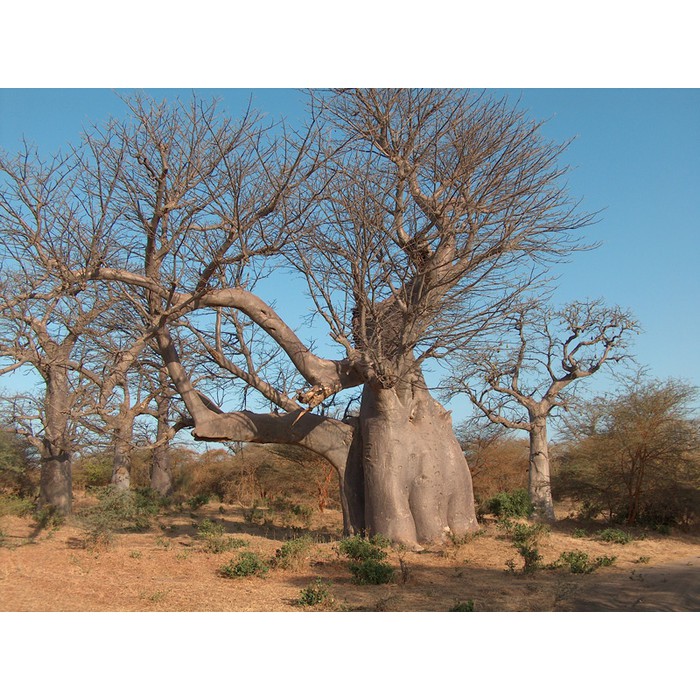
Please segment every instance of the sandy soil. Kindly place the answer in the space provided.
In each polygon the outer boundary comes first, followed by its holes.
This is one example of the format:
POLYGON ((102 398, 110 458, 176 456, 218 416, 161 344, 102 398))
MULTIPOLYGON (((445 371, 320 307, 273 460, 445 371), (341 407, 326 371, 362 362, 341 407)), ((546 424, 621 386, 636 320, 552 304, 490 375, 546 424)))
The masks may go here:
POLYGON ((469 541, 419 552, 390 551, 388 561, 396 567, 395 582, 380 586, 353 584, 347 559, 337 554, 340 514, 332 511, 316 515, 307 531, 287 524, 255 525, 245 521, 241 508, 208 504, 195 513, 181 512, 164 515, 146 532, 116 534, 111 543, 86 548, 85 532, 76 521, 55 530, 37 531, 32 519, 5 516, 0 524, 4 536, 0 553, 0 611, 313 611, 298 604, 300 591, 320 578, 327 584, 334 601, 325 609, 344 611, 448 611, 459 602, 474 601, 474 611, 700 611, 700 538, 697 534, 647 535, 625 545, 571 536, 578 523, 560 521, 542 541, 539 548, 545 564, 555 561, 563 551, 583 550, 591 557, 616 556, 614 564, 587 574, 572 574, 561 569, 540 571, 527 575, 507 571, 506 561, 522 562, 496 522, 486 522, 480 534, 469 541), (287 538, 307 533, 315 540, 307 560, 294 570, 273 568, 263 577, 224 579, 218 569, 237 556, 237 552, 208 553, 197 535, 196 524, 206 518, 222 523, 228 535, 246 540, 244 550, 253 551, 268 561, 287 538))

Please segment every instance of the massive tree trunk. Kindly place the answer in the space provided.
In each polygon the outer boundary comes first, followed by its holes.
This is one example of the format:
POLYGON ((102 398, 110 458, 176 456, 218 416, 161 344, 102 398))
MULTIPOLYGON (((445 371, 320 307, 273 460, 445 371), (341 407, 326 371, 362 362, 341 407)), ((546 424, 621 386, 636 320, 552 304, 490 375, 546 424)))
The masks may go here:
POLYGON ((529 432, 530 438, 529 471, 529 495, 535 510, 534 514, 535 518, 551 521, 555 519, 551 489, 550 470, 550 465, 548 449, 546 416, 530 414, 531 427, 529 432))
POLYGON ((419 369, 392 388, 383 388, 371 383, 365 384, 359 418, 342 421, 300 410, 282 414, 259 414, 248 411, 225 413, 218 411, 195 390, 181 364, 171 339, 165 332, 158 338, 167 369, 194 421, 193 437, 198 440, 294 444, 302 446, 324 457, 336 469, 339 480, 345 534, 380 534, 396 542, 412 546, 444 540, 450 533, 459 536, 478 529, 474 505, 471 478, 464 456, 453 431, 450 414, 429 394, 419 369))
POLYGON ((72 512, 72 457, 68 432, 68 418, 70 411, 70 397, 67 374, 65 368, 53 368, 45 374, 46 388, 44 407, 44 436, 40 446, 41 463, 39 507, 48 507, 60 514, 67 515, 72 512))
POLYGON ((410 545, 442 541, 451 533, 459 537, 478 528, 474 506, 471 478, 465 458, 453 432, 450 414, 432 397, 421 381, 386 389, 365 385, 360 415, 360 428, 362 444, 362 469, 365 499, 365 527, 369 534, 381 534, 394 541, 410 545))

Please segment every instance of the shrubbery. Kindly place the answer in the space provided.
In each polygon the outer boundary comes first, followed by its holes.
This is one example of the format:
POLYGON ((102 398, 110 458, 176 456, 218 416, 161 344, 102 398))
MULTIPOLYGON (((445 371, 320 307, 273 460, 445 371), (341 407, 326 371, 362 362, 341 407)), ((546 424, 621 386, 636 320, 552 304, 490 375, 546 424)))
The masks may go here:
POLYGON ((220 575, 225 578, 233 578, 255 576, 263 577, 269 571, 269 567, 259 555, 253 552, 242 552, 236 559, 232 559, 226 564, 219 569, 220 575))
POLYGON ((692 524, 700 511, 700 423, 695 419, 694 405, 698 391, 682 382, 671 380, 666 382, 637 380, 624 386, 615 395, 594 400, 579 407, 577 419, 571 422, 569 439, 560 451, 560 468, 552 483, 555 497, 568 497, 582 503, 582 513, 586 518, 602 514, 612 523, 635 524, 657 528, 692 524))
POLYGON ((391 582, 394 577, 394 568, 384 561, 387 557, 386 549, 390 543, 386 538, 378 536, 368 539, 358 536, 354 536, 341 541, 338 546, 339 552, 352 560, 348 567, 353 575, 353 583, 377 585, 391 582))
POLYGON ((99 490, 97 504, 87 509, 80 514, 82 525, 86 532, 86 546, 92 546, 109 543, 114 532, 121 530, 130 531, 142 531, 148 529, 163 505, 163 500, 158 494, 148 489, 142 489, 131 491, 123 491, 110 486, 99 490))
POLYGON ((530 517, 534 511, 529 495, 526 489, 515 489, 515 490, 499 493, 489 500, 487 504, 487 511, 500 518, 507 518, 530 517))

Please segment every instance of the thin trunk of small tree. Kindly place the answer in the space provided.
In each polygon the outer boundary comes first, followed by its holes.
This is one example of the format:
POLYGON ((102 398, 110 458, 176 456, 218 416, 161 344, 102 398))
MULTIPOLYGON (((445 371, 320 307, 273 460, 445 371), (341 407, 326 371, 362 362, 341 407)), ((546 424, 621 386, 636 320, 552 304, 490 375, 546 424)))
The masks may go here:
POLYGON ((173 490, 172 475, 172 467, 169 457, 169 446, 168 433, 169 427, 167 423, 168 415, 168 398, 158 397, 157 402, 157 422, 156 445, 153 449, 151 459, 150 482, 151 488, 162 496, 170 496, 173 490))
POLYGON ((127 491, 130 487, 133 426, 133 422, 128 416, 120 420, 118 425, 115 429, 113 435, 113 470, 111 480, 112 485, 119 491, 127 491))
POLYGON ((552 495, 551 491, 550 464, 548 448, 546 416, 531 416, 529 467, 529 496, 535 510, 534 518, 550 521, 555 520, 552 495))

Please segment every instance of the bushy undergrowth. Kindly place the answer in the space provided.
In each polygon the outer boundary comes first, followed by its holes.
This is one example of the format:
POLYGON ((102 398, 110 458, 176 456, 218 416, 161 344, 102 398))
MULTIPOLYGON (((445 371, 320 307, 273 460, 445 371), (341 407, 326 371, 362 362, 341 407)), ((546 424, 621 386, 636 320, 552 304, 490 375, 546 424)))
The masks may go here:
MULTIPOLYGON (((523 560, 522 573, 532 573, 541 568, 542 556, 538 549, 541 538, 550 532, 546 525, 539 523, 531 525, 504 520, 500 525, 511 540, 514 547, 523 560)), ((506 563, 509 571, 516 572, 514 560, 510 560, 506 563)))
POLYGON ((0 517, 5 516, 10 516, 25 517, 32 514, 35 508, 34 501, 29 498, 23 498, 16 495, 0 495, 0 517))
POLYGON ((602 541, 618 544, 627 544, 635 539, 630 533, 616 528, 607 528, 598 533, 597 538, 602 541))
POLYGON ((373 559, 367 559, 360 561, 350 563, 349 568, 353 576, 352 582, 359 585, 379 585, 393 582, 395 572, 392 566, 384 562, 373 559))
POLYGON ((292 570, 300 568, 309 558, 313 542, 310 536, 305 536, 289 540, 282 545, 277 551, 273 560, 273 565, 279 568, 292 570))
POLYGON ((592 561, 587 553, 579 550, 573 551, 565 551, 559 557, 549 568, 567 568, 572 574, 589 574, 599 568, 612 565, 617 557, 599 556, 592 561))
POLYGON ((523 518, 531 516, 534 511, 529 495, 526 489, 515 489, 515 490, 503 492, 497 494, 487 502, 486 507, 487 511, 499 518, 523 518))
POLYGON ((226 564, 219 569, 219 574, 225 578, 233 578, 255 576, 263 577, 269 571, 269 567, 265 561, 257 554, 253 552, 241 552, 236 559, 232 559, 226 564))
POLYGON ((384 561, 387 557, 386 549, 390 544, 389 540, 380 536, 375 536, 369 539, 358 536, 354 536, 341 541, 338 546, 339 552, 352 560, 348 566, 353 576, 353 583, 362 585, 366 584, 375 585, 390 583, 394 577, 394 568, 384 561))
POLYGON ((335 602, 329 590, 330 584, 323 581, 318 577, 315 582, 306 587, 301 589, 297 604, 303 607, 315 607, 323 609, 331 609, 335 606, 335 602))
POLYGON ((121 491, 111 486, 99 490, 98 503, 82 512, 80 516, 82 526, 86 533, 86 547, 110 543, 113 533, 119 531, 143 531, 149 528, 163 505, 163 499, 156 493, 147 488, 134 491, 121 491))
POLYGON ((387 539, 380 536, 375 536, 368 539, 358 535, 341 540, 338 546, 339 552, 351 559, 358 560, 374 559, 379 560, 384 560, 387 556, 385 549, 391 544, 387 539))
POLYGON ((457 601, 449 610, 449 612, 473 612, 475 609, 475 605, 473 599, 469 599, 465 601, 457 601))
POLYGON ((197 537, 202 541, 205 550, 212 553, 221 553, 242 547, 246 545, 246 541, 242 539, 226 535, 224 527, 221 523, 217 523, 209 519, 205 519, 197 525, 197 537))

